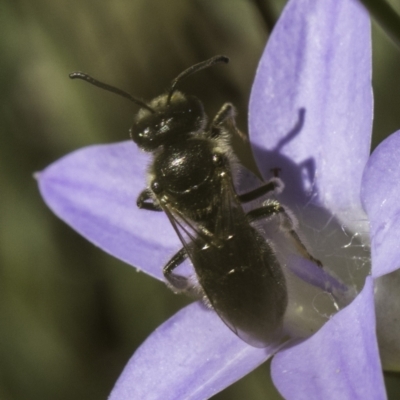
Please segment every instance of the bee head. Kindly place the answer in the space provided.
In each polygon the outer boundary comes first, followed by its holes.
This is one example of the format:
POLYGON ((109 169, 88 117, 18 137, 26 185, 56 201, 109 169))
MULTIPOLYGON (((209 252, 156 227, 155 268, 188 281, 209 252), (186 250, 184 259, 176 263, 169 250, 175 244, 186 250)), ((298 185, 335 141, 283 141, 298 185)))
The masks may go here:
POLYGON ((130 134, 134 142, 141 148, 146 151, 152 151, 163 145, 167 145, 191 136, 205 127, 206 121, 206 116, 201 102, 195 96, 187 96, 176 90, 176 86, 185 78, 201 70, 219 63, 226 63, 230 60, 224 56, 214 56, 214 57, 194 65, 188 68, 178 75, 172 82, 170 88, 167 93, 155 98, 149 104, 143 101, 122 90, 115 87, 99 81, 87 74, 82 72, 74 72, 69 75, 71 79, 81 79, 93 85, 105 90, 112 92, 128 99, 141 107, 134 120, 133 125, 130 130, 130 134))
POLYGON ((162 95, 152 100, 149 105, 153 112, 148 109, 141 108, 134 120, 133 125, 130 130, 130 134, 134 142, 141 148, 146 151, 152 151, 162 145, 167 145, 186 138, 201 130, 205 127, 207 117, 206 116, 201 102, 195 96, 187 96, 176 90, 171 97, 167 94, 162 95))

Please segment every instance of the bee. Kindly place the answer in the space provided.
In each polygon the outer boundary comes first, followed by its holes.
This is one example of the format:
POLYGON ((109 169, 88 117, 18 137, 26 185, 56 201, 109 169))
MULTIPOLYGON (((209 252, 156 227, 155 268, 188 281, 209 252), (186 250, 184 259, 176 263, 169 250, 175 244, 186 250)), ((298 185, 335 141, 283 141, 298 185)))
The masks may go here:
POLYGON ((187 68, 173 80, 167 92, 147 103, 122 90, 101 82, 82 72, 71 73, 70 78, 84 80, 98 87, 125 97, 140 106, 130 129, 130 136, 140 149, 153 154, 153 158, 148 170, 148 186, 138 195, 137 206, 142 209, 157 212, 164 211, 183 246, 162 269, 169 286, 176 292, 189 292, 198 291, 205 301, 234 333, 247 343, 255 347, 265 347, 279 336, 288 300, 284 274, 270 243, 255 225, 257 221, 282 215, 286 230, 294 240, 303 255, 319 265, 319 261, 311 256, 296 233, 292 219, 281 204, 276 201, 270 201, 246 213, 242 205, 282 188, 282 182, 276 177, 254 190, 241 194, 237 193, 233 184, 238 163, 231 146, 231 136, 240 134, 235 125, 235 107, 230 103, 225 103, 209 123, 201 101, 196 96, 186 95, 175 88, 185 78, 206 68, 229 61, 227 57, 219 55, 187 68), (197 281, 179 274, 174 270, 187 259, 192 262, 197 281))

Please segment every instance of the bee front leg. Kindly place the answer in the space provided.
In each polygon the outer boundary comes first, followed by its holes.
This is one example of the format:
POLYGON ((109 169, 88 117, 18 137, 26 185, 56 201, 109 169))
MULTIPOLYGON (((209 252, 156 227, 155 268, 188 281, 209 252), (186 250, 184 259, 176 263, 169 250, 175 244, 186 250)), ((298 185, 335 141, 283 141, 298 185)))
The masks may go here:
POLYGON ((173 290, 178 292, 187 291, 190 287, 189 279, 180 275, 173 273, 173 270, 177 268, 181 264, 189 257, 184 247, 177 252, 168 262, 163 269, 163 274, 173 290))
POLYGON ((153 211, 163 211, 161 207, 160 206, 155 204, 151 195, 151 191, 148 189, 144 189, 139 195, 137 199, 137 204, 138 208, 153 211))
POLYGON ((292 218, 285 209, 279 202, 275 201, 271 201, 261 207, 256 209, 252 210, 246 214, 248 219, 250 223, 260 219, 273 217, 278 215, 283 217, 283 220, 281 224, 282 229, 290 235, 295 244, 297 249, 300 253, 304 257, 308 259, 317 265, 321 268, 323 267, 322 263, 317 259, 311 255, 306 247, 300 238, 295 229, 295 224, 292 218))
POLYGON ((210 128, 212 138, 218 138, 222 131, 221 129, 225 123, 228 123, 232 131, 237 135, 243 140, 247 141, 247 137, 237 128, 235 119, 236 111, 235 107, 230 103, 225 103, 218 112, 212 121, 210 128))
POLYGON ((283 189, 284 185, 282 181, 278 177, 274 177, 263 185, 249 192, 242 194, 238 195, 238 198, 241 203, 249 202, 255 200, 268 193, 273 192, 277 194, 281 193, 283 189))

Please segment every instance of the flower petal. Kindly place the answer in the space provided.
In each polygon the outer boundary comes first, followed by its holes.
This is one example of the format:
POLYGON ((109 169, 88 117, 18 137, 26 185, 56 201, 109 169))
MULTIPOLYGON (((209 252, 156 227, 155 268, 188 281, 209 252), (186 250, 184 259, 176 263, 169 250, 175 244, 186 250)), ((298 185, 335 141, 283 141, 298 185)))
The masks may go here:
POLYGON ((179 399, 202 400, 210 397, 241 378, 269 358, 278 348, 257 349, 247 345, 229 330, 215 313, 205 308, 201 303, 197 302, 186 307, 162 325, 146 340, 129 361, 111 393, 109 400, 154 399, 179 399))
POLYGON ((375 324, 373 280, 368 276, 364 288, 358 297, 347 307, 338 313, 313 336, 307 340, 290 348, 280 351, 272 361, 272 377, 275 384, 285 399, 328 399, 364 399, 386 399, 385 391, 375 332, 375 324))
POLYGON ((399 185, 400 179, 400 130, 389 137, 377 147, 371 156, 364 171, 361 194, 364 206, 370 220, 372 244, 371 252, 372 258, 372 275, 377 278, 375 282, 376 292, 375 296, 377 317, 377 329, 382 362, 385 369, 400 370, 400 321, 398 317, 400 302, 399 288, 400 280, 400 246, 399 242, 400 230, 400 206, 398 200, 400 193, 399 185))
POLYGON ((400 267, 400 205, 399 201, 400 191, 400 130, 381 143, 376 149, 371 156, 364 171, 361 195, 364 207, 369 217, 370 223, 372 246, 371 251, 373 268, 372 269, 372 276, 378 277, 393 271, 400 267))
POLYGON ((400 269, 391 273, 375 279, 375 303, 377 326, 377 331, 381 360, 384 370, 400 371, 400 319, 398 318, 400 306, 400 295, 399 291, 400 283, 400 269))
POLYGON ((158 279, 162 279, 162 267, 171 255, 181 247, 180 243, 168 221, 162 213, 153 212, 137 209, 136 198, 145 185, 145 176, 148 157, 137 149, 134 143, 128 141, 116 144, 92 146, 73 152, 54 163, 36 175, 41 193, 45 201, 55 214, 71 226, 87 239, 107 252, 130 264, 142 269, 158 279))
POLYGON ((318 196, 317 203, 338 214, 353 209, 361 209, 359 195, 362 172, 369 155, 372 124, 371 56, 370 25, 368 14, 357 0, 291 0, 287 5, 272 34, 260 62, 251 94, 249 120, 251 139, 259 167, 264 177, 268 177, 272 168, 281 168, 280 175, 286 184, 285 194, 288 199, 302 200, 304 205, 309 199, 311 193, 318 196), (303 187, 299 186, 299 182, 303 182, 303 187))

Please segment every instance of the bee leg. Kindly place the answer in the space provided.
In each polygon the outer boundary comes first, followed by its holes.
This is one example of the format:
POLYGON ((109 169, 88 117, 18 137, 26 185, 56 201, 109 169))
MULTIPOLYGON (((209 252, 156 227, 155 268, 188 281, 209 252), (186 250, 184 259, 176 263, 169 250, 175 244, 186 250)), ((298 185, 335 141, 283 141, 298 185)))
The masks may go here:
POLYGON ((249 192, 237 196, 239 200, 242 204, 248 202, 255 200, 264 195, 270 192, 276 192, 277 194, 282 191, 284 186, 282 181, 279 178, 275 177, 263 185, 249 192))
POLYGON ((174 290, 179 292, 184 291, 189 289, 190 287, 189 279, 180 275, 173 273, 173 270, 185 261, 189 257, 184 247, 177 252, 168 262, 163 269, 164 278, 165 277, 170 285, 174 290))
POLYGON ((223 124, 227 122, 234 133, 239 136, 242 140, 247 141, 247 137, 237 128, 235 119, 236 111, 235 107, 230 103, 225 103, 218 112, 212 121, 210 126, 211 138, 218 138, 222 132, 221 127, 222 129, 223 124))
POLYGON ((163 211, 161 207, 155 204, 154 205, 153 199, 151 195, 151 191, 148 189, 144 189, 139 195, 137 199, 137 204, 138 208, 153 211, 163 211))
POLYGON ((250 223, 260 219, 273 217, 278 215, 283 217, 282 226, 283 230, 288 233, 293 240, 295 244, 297 249, 303 257, 308 259, 317 265, 321 268, 323 267, 322 263, 311 255, 295 230, 295 224, 292 218, 285 209, 278 201, 272 201, 259 208, 252 210, 246 214, 248 219, 250 223))

